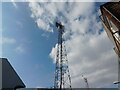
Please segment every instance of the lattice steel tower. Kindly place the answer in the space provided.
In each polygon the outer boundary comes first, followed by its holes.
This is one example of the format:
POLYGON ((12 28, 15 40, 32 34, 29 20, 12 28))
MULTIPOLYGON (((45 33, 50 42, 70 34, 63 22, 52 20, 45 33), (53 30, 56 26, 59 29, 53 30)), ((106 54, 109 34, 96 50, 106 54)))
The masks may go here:
POLYGON ((86 86, 86 90, 89 90, 89 86, 87 78, 82 75, 83 78, 85 82, 86 86))
POLYGON ((68 63, 67 54, 65 46, 65 40, 63 39, 64 27, 63 25, 57 22, 56 21, 56 26, 58 30, 58 39, 57 50, 56 61, 55 76, 54 84, 54 88, 60 88, 58 89, 66 88, 70 88, 71 90, 71 79, 69 70, 68 63))

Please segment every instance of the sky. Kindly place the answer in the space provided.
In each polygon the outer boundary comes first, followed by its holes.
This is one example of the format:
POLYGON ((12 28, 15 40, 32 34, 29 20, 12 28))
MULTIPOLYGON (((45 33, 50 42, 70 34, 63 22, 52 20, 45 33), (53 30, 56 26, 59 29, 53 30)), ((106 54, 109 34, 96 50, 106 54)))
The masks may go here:
POLYGON ((99 88, 118 87, 112 83, 115 81, 117 81, 118 77, 118 71, 117 56, 113 50, 113 46, 111 42, 108 38, 106 33, 99 19, 100 11, 99 6, 105 3, 103 2, 45 2, 6 2, 2 2, 2 30, 0 30, 1 36, 2 41, 0 41, 0 46, 2 46, 0 55, 5 58, 7 58, 25 84, 27 88, 34 88, 41 87, 46 88, 53 87, 54 81, 55 61, 57 42, 57 29, 54 24, 56 21, 60 22, 65 26, 65 30, 64 37, 68 56, 70 73, 71 74, 72 86, 74 88, 85 88, 85 83, 82 77, 83 74, 88 80, 89 86, 92 88, 99 88))

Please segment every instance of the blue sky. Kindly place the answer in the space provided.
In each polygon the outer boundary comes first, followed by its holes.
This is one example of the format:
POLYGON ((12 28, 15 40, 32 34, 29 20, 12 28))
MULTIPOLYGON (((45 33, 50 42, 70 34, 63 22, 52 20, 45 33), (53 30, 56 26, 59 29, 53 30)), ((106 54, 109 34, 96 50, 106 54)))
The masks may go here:
MULTIPOLYGON (((31 88, 38 87, 49 87, 53 86, 54 78, 54 74, 55 66, 52 59, 54 59, 53 53, 54 55, 55 53, 55 46, 57 42, 57 31, 56 29, 51 22, 49 23, 49 19, 54 18, 53 20, 57 20, 54 16, 49 18, 48 19, 47 14, 43 14, 45 17, 45 19, 41 18, 40 14, 38 12, 38 15, 32 11, 35 9, 37 10, 37 8, 33 6, 29 3, 23 2, 25 3, 19 2, 20 3, 3 2, 2 5, 2 34, 3 40, 2 47, 3 45, 2 52, 2 57, 8 58, 8 59, 16 71, 23 81, 27 87, 31 88), (45 23, 46 27, 42 26, 42 22, 39 26, 39 20, 42 21, 46 20, 45 23), (49 24, 50 24, 50 28, 46 28, 48 24, 49 24), (53 32, 48 30, 52 28, 53 28, 53 32), (30 16, 33 14, 33 17, 30 16)), ((115 55, 113 51, 112 50, 112 45, 110 42, 104 34, 104 32, 100 35, 98 34, 99 30, 92 30, 97 28, 102 29, 104 28, 98 23, 100 22, 98 18, 96 18, 97 15, 98 17, 99 10, 98 12, 99 6, 100 5, 104 3, 97 2, 99 3, 94 3, 89 6, 89 8, 93 9, 91 14, 96 15, 94 19, 94 15, 93 18, 96 22, 94 27, 90 27, 92 31, 89 32, 87 31, 83 31, 79 33, 81 34, 75 36, 79 25, 75 26, 76 31, 71 31, 71 32, 76 39, 74 40, 79 41, 80 40, 76 38, 79 36, 83 37, 83 40, 79 42, 81 43, 82 41, 86 47, 86 42, 85 44, 84 39, 85 39, 89 37, 93 38, 88 41, 91 45, 95 44, 95 50, 93 50, 93 53, 97 52, 101 52, 100 53, 102 57, 102 53, 107 53, 109 57, 106 57, 106 61, 107 60, 111 59, 111 63, 114 62, 114 66, 117 63, 112 60, 115 59, 115 55), (96 43, 99 39, 106 51, 98 48, 103 48, 100 46, 96 43), (85 38, 81 35, 86 34, 84 33, 88 32, 88 37, 87 35, 85 38), (102 41, 102 35, 103 36, 105 36, 103 39, 105 39, 102 41), (109 43, 110 47, 106 48, 109 43), (110 54, 114 55, 109 58, 110 54), (96 39, 95 38, 96 36, 98 38, 96 39), (97 41, 92 41, 91 40, 95 40, 97 41), (93 32, 95 33, 90 34, 93 32), (94 5, 94 7, 91 6, 94 5), (104 42, 105 45, 103 45, 104 42)), ((74 55, 70 53, 75 50, 70 49, 71 52, 67 53, 69 54, 71 58, 70 66, 72 67, 71 70, 74 78, 73 82, 74 87, 79 87, 79 85, 76 86, 75 83, 79 83, 76 80, 76 76, 80 78, 79 82, 81 79, 81 75, 83 73, 88 77, 92 77, 86 74, 94 75, 93 76, 98 74, 96 73, 94 74, 92 70, 79 73, 74 72, 76 66, 77 69, 79 67, 84 69, 82 70, 87 70, 82 67, 81 67, 75 63, 78 61, 74 61, 75 65, 74 63, 72 66, 72 58, 75 59, 74 57, 78 58, 77 57, 80 55, 79 54, 84 56, 86 54, 90 54, 85 58, 97 59, 100 57, 94 57, 89 53, 87 52, 83 52, 86 50, 85 48, 81 48, 81 50, 85 50, 81 53, 79 52, 75 54, 76 55, 78 55, 78 56, 74 56, 74 55)), ((98 85, 94 86, 93 84, 98 82, 97 81, 92 82, 92 79, 90 79, 89 78, 91 87, 102 87, 98 85)), ((115 85, 112 85, 112 82, 108 83, 107 81, 106 83, 103 87, 111 87, 115 87, 115 85)), ((65 19, 63 16, 67 14, 62 15, 62 14, 60 15, 61 12, 60 11, 58 15, 63 17, 59 19, 64 21, 69 20, 69 15, 67 19, 65 19)), ((75 41, 73 40, 75 39, 71 37, 72 39, 67 42, 68 47, 71 48, 70 42, 75 41)), ((117 76, 117 75, 114 74, 117 70, 110 76, 113 77, 115 81, 117 76)), ((44 13, 47 13, 47 11, 45 12, 46 9, 44 9, 43 12, 44 13)), ((85 24, 90 22, 89 21, 85 21, 85 24)), ((76 42, 73 42, 73 45, 76 45, 76 42)), ((82 28, 86 30, 86 26, 82 28)), ((97 83, 101 83, 103 79, 102 78, 100 82, 97 83)), ((90 65, 91 69, 95 67, 91 66, 90 65)), ((84 87, 84 84, 81 85, 81 87, 84 87)), ((117 68, 115 67, 111 70, 113 70, 117 68)), ((41 4, 37 4, 41 6, 43 5, 41 4)), ((82 19, 84 24, 84 21, 81 17, 81 21, 82 19)), ((91 25, 93 21, 90 21, 91 25)), ((82 80, 81 83, 85 83, 82 80)), ((85 16, 83 14, 79 14, 81 15, 85 16)), ((87 60, 88 59, 82 58, 83 59, 87 60)), ((88 67, 89 65, 90 61, 89 63, 88 61, 88 67)), ((100 69, 96 70, 98 69, 94 70, 97 71, 100 69)), ((53 12, 55 11, 53 8, 53 12)), ((71 36, 67 36, 65 37, 69 37, 71 36)), ((73 27, 70 28, 73 29, 73 27)), ((102 75, 101 72, 100 75, 102 75)), ((60 10, 62 11, 63 9, 60 10)))
POLYGON ((3 57, 4 57, 8 58, 11 63, 18 73, 22 79, 28 87, 34 87, 38 85, 39 87, 39 85, 43 87, 49 87, 52 85, 53 81, 53 76, 54 66, 50 57, 49 58, 49 54, 52 48, 51 47, 55 45, 56 42, 54 34, 47 34, 50 35, 49 38, 46 38, 41 35, 44 33, 46 33, 39 30, 39 29, 34 22, 32 18, 30 18, 30 13, 31 13, 28 7, 27 8, 27 3, 19 3, 18 6, 20 8, 16 9, 12 4, 13 3, 3 3, 2 15, 3 17, 3 36, 6 37, 10 38, 14 38, 15 40, 14 44, 10 45, 8 44, 4 44, 3 47, 3 57), (16 52, 16 48, 19 47, 20 47, 24 49, 23 51, 17 50, 16 52), (34 82, 35 83, 30 83, 30 82, 34 82))

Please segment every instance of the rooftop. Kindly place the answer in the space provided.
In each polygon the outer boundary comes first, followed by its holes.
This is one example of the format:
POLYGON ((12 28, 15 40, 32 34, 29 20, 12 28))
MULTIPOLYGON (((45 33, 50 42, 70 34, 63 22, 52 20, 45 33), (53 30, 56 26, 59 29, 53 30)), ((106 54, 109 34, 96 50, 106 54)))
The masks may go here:
POLYGON ((118 2, 109 2, 102 5, 101 8, 104 8, 114 16, 120 21, 120 1, 118 2))

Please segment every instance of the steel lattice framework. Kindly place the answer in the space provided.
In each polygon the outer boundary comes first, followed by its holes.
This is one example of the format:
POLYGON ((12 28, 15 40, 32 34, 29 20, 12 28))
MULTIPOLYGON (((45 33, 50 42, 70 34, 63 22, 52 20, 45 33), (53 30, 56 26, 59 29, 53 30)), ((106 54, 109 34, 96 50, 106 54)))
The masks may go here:
POLYGON ((66 88, 70 88, 71 90, 71 79, 68 65, 67 52, 66 51, 65 42, 63 38, 64 28, 64 26, 59 23, 56 22, 56 26, 58 30, 58 39, 57 50, 56 61, 55 76, 54 84, 54 88, 60 88, 58 89, 66 88))
POLYGON ((86 84, 86 90, 89 90, 89 86, 87 78, 82 75, 83 78, 86 84))

